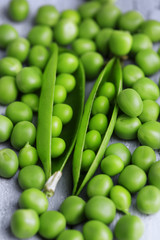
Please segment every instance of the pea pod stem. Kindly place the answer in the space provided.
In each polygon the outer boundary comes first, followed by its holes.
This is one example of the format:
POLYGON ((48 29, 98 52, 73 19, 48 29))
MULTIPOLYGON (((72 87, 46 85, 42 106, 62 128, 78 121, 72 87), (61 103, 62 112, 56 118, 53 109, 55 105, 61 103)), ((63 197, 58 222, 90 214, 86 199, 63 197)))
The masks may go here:
POLYGON ((60 171, 58 171, 54 173, 47 181, 44 187, 44 191, 47 197, 52 197, 54 195, 56 188, 57 185, 62 175, 62 172, 60 171))

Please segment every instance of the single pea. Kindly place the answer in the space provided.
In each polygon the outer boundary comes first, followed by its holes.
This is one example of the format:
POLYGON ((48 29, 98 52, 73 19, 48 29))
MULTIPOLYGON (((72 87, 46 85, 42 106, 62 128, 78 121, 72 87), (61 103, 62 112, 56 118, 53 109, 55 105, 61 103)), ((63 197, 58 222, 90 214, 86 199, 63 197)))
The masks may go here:
POLYGON ((0 26, 0 48, 6 48, 8 44, 17 38, 18 38, 18 33, 16 29, 12 26, 9 24, 3 24, 1 25, 0 26))
POLYGON ((102 136, 106 131, 108 125, 108 121, 107 117, 103 114, 100 113, 95 115, 90 119, 89 126, 89 130, 95 130, 99 131, 99 132, 102 136))
POLYGON ((148 177, 149 184, 156 186, 160 191, 160 161, 156 161, 158 162, 153 163, 149 170, 148 177))
POLYGON ((10 18, 15 21, 18 22, 20 22, 24 20, 28 17, 29 11, 29 5, 27 0, 11 0, 9 6, 9 10, 8 8, 10 18))
POLYGON ((138 131, 138 138, 139 142, 143 145, 146 145, 154 149, 160 149, 160 123, 156 121, 148 121, 141 125, 141 126, 138 131))
POLYGON ((39 45, 36 45, 32 47, 29 53, 28 59, 29 63, 29 65, 34 66, 36 66, 41 69, 45 69, 44 68, 47 62, 49 57, 49 53, 47 49, 43 46, 39 45))
POLYGON ((61 134, 62 128, 63 127, 62 122, 60 118, 56 116, 53 116, 52 119, 52 137, 57 137, 61 134))
POLYGON ((65 229, 66 225, 66 221, 63 215, 57 211, 46 211, 48 212, 44 212, 40 217, 40 227, 39 232, 40 236, 44 237, 46 239, 53 239, 57 237, 58 237, 59 234, 65 229))
POLYGON ((59 74, 56 79, 56 84, 61 85, 66 89, 67 93, 69 93, 74 90, 74 89, 76 85, 76 80, 74 76, 70 74, 64 73, 60 74, 59 74))
POLYGON ((5 77, 0 78, 0 104, 2 104, 6 105, 11 103, 16 100, 18 93, 17 87, 15 82, 15 78, 13 77, 7 76, 3 76, 5 77))
POLYGON ((77 38, 79 30, 78 31, 78 27, 76 23, 69 19, 63 18, 65 19, 61 19, 56 25, 54 29, 54 37, 56 41, 59 45, 66 45, 70 44, 77 38))
POLYGON ((20 62, 24 62, 25 61, 27 57, 29 52, 30 44, 28 40, 24 38, 18 38, 12 41, 12 42, 8 44, 6 51, 7 52, 7 56, 13 57, 18 59, 20 62))
POLYGON ((35 210, 29 209, 18 209, 20 210, 16 210, 12 216, 11 221, 11 229, 13 234, 16 238, 23 239, 30 238, 36 234, 38 232, 40 224, 39 217, 35 210))
POLYGON ((95 17, 95 16, 99 10, 101 6, 101 4, 97 1, 92 1, 90 2, 85 2, 81 4, 78 8, 78 10, 80 14, 81 17, 84 18, 91 18, 95 17))
POLYGON ((124 114, 118 116, 115 126, 114 131, 116 135, 117 136, 121 139, 127 140, 131 140, 136 139, 138 130, 140 128, 141 124, 139 118, 135 117, 130 117, 124 114))
POLYGON ((32 110, 32 111, 37 112, 38 110, 39 103, 39 99, 38 95, 33 93, 28 93, 30 94, 25 94, 21 96, 21 101, 29 106, 32 110))
POLYGON ((96 97, 93 104, 92 109, 92 114, 95 115, 99 113, 106 114, 108 114, 110 106, 108 98, 107 98, 103 96, 98 96, 100 97, 96 97))
POLYGON ((22 65, 20 61, 18 59, 11 57, 5 57, 1 59, 0 62, 0 76, 13 76, 13 77, 17 75, 21 70, 22 69, 22 65))
POLYGON ((26 145, 27 141, 30 145, 33 145, 35 141, 36 135, 36 129, 34 125, 30 122, 26 121, 20 121, 22 122, 18 122, 14 127, 11 136, 11 144, 14 148, 18 150, 22 148, 26 145))
POLYGON ((84 221, 85 218, 84 213, 84 209, 86 204, 84 200, 81 198, 77 196, 68 196, 63 202, 60 207, 60 211, 64 216, 66 220, 67 224, 71 225, 75 225, 79 224, 84 221))
POLYGON ((145 171, 145 172, 149 172, 148 171, 152 165, 156 160, 156 155, 154 151, 151 147, 145 146, 138 146, 140 147, 136 148, 132 155, 132 164, 133 164, 139 167, 145 171))
POLYGON ((96 36, 96 39, 95 40, 98 51, 104 56, 106 57, 108 55, 109 51, 109 40, 111 35, 113 31, 114 30, 109 28, 105 28, 101 30, 100 30, 96 36))
POLYGON ((87 186, 87 195, 90 199, 91 198, 95 196, 108 196, 110 192, 112 187, 113 187, 113 182, 111 178, 105 174, 100 174, 95 176, 89 181, 89 182, 87 186))
POLYGON ((36 148, 27 143, 24 147, 20 150, 18 158, 20 167, 22 168, 30 165, 35 165, 37 163, 38 159, 38 154, 36 148))
POLYGON ((79 64, 78 58, 74 55, 70 53, 62 53, 61 55, 60 53, 58 60, 58 64, 57 69, 58 73, 66 73, 70 74, 74 73, 77 69, 79 64))
POLYGON ((148 36, 142 33, 136 33, 138 34, 134 34, 133 37, 133 41, 131 50, 131 54, 135 56, 139 51, 146 49, 152 49, 152 42, 148 36))
POLYGON ((93 40, 83 38, 79 38, 75 40, 72 44, 72 48, 76 53, 77 54, 81 56, 83 54, 87 52, 94 51, 96 51, 96 45, 93 40))
POLYGON ((88 149, 84 151, 83 150, 82 159, 81 167, 82 171, 87 172, 89 169, 94 160, 95 156, 95 155, 94 151, 93 151, 89 149, 88 149))
POLYGON ((130 193, 134 193, 139 191, 146 183, 147 179, 147 177, 145 173, 142 169, 135 165, 129 165, 121 172, 118 179, 118 183, 127 189, 130 193))
POLYGON ((54 104, 53 112, 53 116, 56 116, 60 118, 63 124, 66 124, 70 122, 73 116, 73 111, 70 105, 64 104, 56 104, 55 106, 54 104))
POLYGON ((33 27, 28 34, 28 40, 30 41, 31 45, 41 45, 45 47, 49 47, 50 43, 51 44, 53 37, 53 33, 50 27, 43 25, 37 25, 33 27))
POLYGON ((15 124, 22 121, 27 121, 31 122, 33 117, 33 114, 31 109, 28 105, 24 103, 19 101, 15 101, 15 102, 9 104, 6 109, 6 115, 13 123, 14 124, 15 124))
POLYGON ((101 143, 101 136, 99 132, 95 130, 90 130, 92 131, 87 132, 85 140, 85 149, 90 149, 94 151, 97 151, 101 143))
POLYGON ((144 73, 138 66, 131 64, 127 65, 123 68, 123 82, 125 86, 126 87, 130 87, 128 88, 132 87, 133 84, 139 79, 145 77, 144 74, 144 73))
POLYGON ((115 227, 115 235, 117 239, 118 240, 140 240, 140 239, 142 236, 144 231, 144 227, 143 223, 139 217, 132 215, 123 215, 118 221, 115 227))
POLYGON ((106 174, 110 176, 114 176, 120 173, 124 168, 124 164, 121 158, 116 155, 110 155, 106 157, 102 160, 101 165, 101 171, 106 174))
POLYGON ((8 140, 11 134, 13 128, 13 124, 10 120, 10 119, 5 116, 1 115, 0 116, 0 143, 4 142, 8 140))
POLYGON ((160 36, 159 38, 160 32, 160 22, 155 20, 147 20, 140 26, 139 30, 140 32, 145 34, 150 38, 152 42, 156 42, 160 40, 160 36))
POLYGON ((138 52, 135 58, 136 63, 143 71, 145 75, 151 75, 157 72, 160 68, 160 59, 157 53, 152 49, 144 49, 146 50, 142 50, 138 52))
POLYGON ((51 157, 54 158, 61 156, 65 150, 66 146, 66 144, 64 140, 62 138, 54 137, 53 139, 52 137, 51 144, 51 157))
POLYGON ((83 233, 85 240, 100 240, 98 239, 105 240, 111 240, 113 239, 113 235, 109 227, 100 221, 91 220, 84 224, 83 229, 83 233))
POLYGON ((125 89, 120 92, 117 99, 117 102, 121 110, 127 115, 131 117, 136 117, 140 115, 142 113, 143 109, 143 103, 141 99, 141 97, 138 93, 138 92, 133 89, 129 88, 127 89, 125 89))
POLYGON ((55 84, 57 85, 55 85, 54 96, 54 104, 63 103, 66 99, 67 95, 67 91, 66 90, 63 86, 55 84))
POLYGON ((38 10, 35 18, 36 24, 42 25, 46 25, 52 27, 54 27, 57 23, 59 19, 59 13, 57 9, 56 10, 55 6, 51 5, 45 5, 41 6, 38 10))
POLYGON ((19 90, 23 93, 31 93, 37 90, 41 87, 42 82, 41 77, 32 67, 25 67, 17 74, 16 79, 16 83, 18 87, 19 90))
POLYGON ((139 118, 142 123, 149 121, 156 121, 158 118, 160 110, 159 107, 158 103, 152 100, 144 100, 143 103, 143 110, 139 117, 139 118))
POLYGON ((87 218, 87 219, 92 220, 97 220, 102 222, 106 224, 107 224, 111 223, 114 219, 116 214, 116 208, 114 203, 113 202, 113 201, 106 197, 102 196, 95 196, 90 199, 89 200, 86 204, 85 209, 85 214, 87 218))
POLYGON ((99 97, 100 96, 104 96, 107 97, 109 101, 113 101, 114 97, 115 99, 116 92, 115 85, 111 82, 105 82, 100 88, 98 92, 99 97))
POLYGON ((98 23, 101 28, 114 28, 116 26, 118 18, 120 17, 121 13, 120 9, 116 6, 112 4, 104 4, 106 5, 102 5, 96 16, 97 23, 98 23))
POLYGON ((148 78, 144 77, 139 79, 132 85, 134 86, 132 86, 135 91, 138 92, 142 100, 157 100, 159 98, 160 92, 158 86, 155 82, 148 78))
POLYGON ((81 20, 81 16, 80 16, 79 12, 73 9, 66 9, 68 10, 64 10, 61 14, 61 19, 67 19, 74 22, 74 23, 79 24, 81 20))
POLYGON ((85 19, 81 22, 81 23, 79 27, 79 36, 80 38, 93 39, 95 38, 100 29, 98 25, 95 20, 94 20, 91 18, 87 18, 85 19))
POLYGON ((46 211, 47 211, 48 207, 48 200, 46 196, 43 192, 38 189, 34 188, 29 188, 31 189, 26 189, 21 195, 19 199, 19 204, 20 208, 25 209, 32 209, 34 210, 40 215, 46 211))
POLYGON ((26 189, 32 188, 36 188, 40 190, 43 189, 45 182, 45 176, 44 172, 41 167, 40 167, 36 165, 29 165, 31 166, 27 166, 21 169, 18 176, 18 182, 21 188, 25 190, 26 189))
POLYGON ((132 46, 132 42, 133 42, 132 36, 129 32, 114 30, 111 36, 110 37, 109 42, 109 46, 110 50, 114 55, 118 56, 122 56, 127 55, 130 51, 132 46))
POLYGON ((10 178, 15 175, 16 171, 17 173, 19 162, 18 164, 18 159, 16 153, 12 150, 8 148, 5 148, 0 150, 0 176, 4 178, 10 178))
POLYGON ((129 150, 124 144, 120 143, 115 143, 113 144, 112 144, 108 147, 107 148, 105 154, 106 157, 110 155, 115 155, 119 156, 122 160, 124 164, 124 166, 128 165, 130 163, 131 159, 131 154, 129 150))
POLYGON ((65 239, 74 240, 84 240, 83 236, 81 232, 76 230, 69 230, 69 229, 64 231, 58 236, 57 240, 67 240, 65 239))

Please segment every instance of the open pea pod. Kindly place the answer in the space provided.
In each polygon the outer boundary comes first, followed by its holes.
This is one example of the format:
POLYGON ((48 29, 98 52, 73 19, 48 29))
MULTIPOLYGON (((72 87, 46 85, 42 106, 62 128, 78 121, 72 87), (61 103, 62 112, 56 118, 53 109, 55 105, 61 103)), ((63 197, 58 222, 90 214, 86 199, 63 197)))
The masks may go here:
POLYGON ((82 157, 85 141, 86 134, 88 127, 92 108, 95 97, 99 88, 104 82, 109 81, 113 83, 114 83, 116 90, 116 94, 117 96, 122 89, 122 77, 121 66, 119 60, 115 58, 111 59, 113 60, 110 60, 104 69, 99 76, 92 89, 85 106, 84 112, 78 134, 73 157, 73 182, 74 186, 73 190, 73 194, 79 195, 83 188, 90 179, 94 174, 100 163, 104 155, 106 148, 111 137, 113 132, 117 117, 118 113, 118 106, 116 102, 116 100, 114 104, 110 118, 110 121, 107 129, 97 153, 95 158, 88 171, 84 176, 81 176, 82 157))

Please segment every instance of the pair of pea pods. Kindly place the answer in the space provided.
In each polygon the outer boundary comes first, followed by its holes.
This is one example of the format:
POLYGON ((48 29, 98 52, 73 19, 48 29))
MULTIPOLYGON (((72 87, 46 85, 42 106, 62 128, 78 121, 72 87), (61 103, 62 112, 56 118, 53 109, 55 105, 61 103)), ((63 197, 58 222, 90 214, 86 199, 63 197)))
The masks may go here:
POLYGON ((66 149, 63 154, 59 158, 53 159, 51 157, 51 147, 52 129, 51 129, 54 95, 54 90, 56 79, 56 75, 58 55, 58 48, 55 43, 52 47, 52 54, 45 69, 43 76, 43 81, 40 99, 38 115, 37 138, 37 151, 45 172, 47 182, 44 189, 50 197, 53 195, 58 181, 61 176, 64 167, 72 152, 75 144, 75 147, 73 157, 73 182, 74 186, 73 190, 73 194, 79 195, 85 185, 93 175, 98 167, 103 157, 105 151, 114 129, 118 113, 118 107, 115 100, 110 117, 109 124, 95 158, 87 173, 82 178, 81 173, 82 155, 84 147, 86 133, 88 128, 93 103, 99 88, 104 82, 109 81, 113 82, 116 88, 116 94, 117 96, 122 89, 122 77, 121 66, 119 60, 115 58, 109 61, 97 79, 85 105, 84 110, 85 86, 85 76, 82 64, 80 63, 78 68, 74 75, 76 79, 76 86, 72 93, 68 95, 66 103, 72 107, 73 111, 73 117, 71 121, 63 131, 61 137, 66 141, 66 149))

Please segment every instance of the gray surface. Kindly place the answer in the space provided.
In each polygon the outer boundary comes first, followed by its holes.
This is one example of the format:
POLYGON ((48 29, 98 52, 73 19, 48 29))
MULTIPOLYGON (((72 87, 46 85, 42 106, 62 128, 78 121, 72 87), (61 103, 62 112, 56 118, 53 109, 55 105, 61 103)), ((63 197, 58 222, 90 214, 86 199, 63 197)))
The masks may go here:
MULTIPOLYGON (((13 240, 15 239, 10 232, 9 224, 11 216, 18 207, 18 199, 21 193, 20 189, 17 182, 17 173, 11 180, 0 179, 0 240, 13 240)), ((38 7, 44 4, 53 4, 61 11, 68 8, 76 8, 83 0, 28 0, 30 4, 30 15, 27 21, 23 23, 13 24, 19 32, 20 36, 26 36, 33 23, 34 16, 38 7)), ((117 4, 124 12, 132 9, 139 10, 143 14, 145 18, 155 19, 160 20, 160 2, 157 0, 118 0, 117 4)), ((55 196, 49 200, 49 210, 53 209, 57 210, 62 202, 67 196, 71 194, 72 184, 71 168, 71 164, 68 164, 63 172, 63 176, 58 185, 55 196)), ((137 211, 135 207, 135 196, 133 202, 131 209, 131 213, 138 215, 142 218, 145 226, 145 232, 141 240, 159 240, 160 212, 151 216, 140 215, 137 211)), ((0 24, 7 22, 11 22, 7 19, 6 11, 9 0, 0 0, 0 24)), ((134 141, 130 141, 128 142, 124 142, 131 152, 138 146, 138 143, 134 141)), ((117 220, 122 214, 118 213, 114 222, 109 226, 113 229, 117 220)), ((86 87, 86 94, 87 96, 93 83, 89 83, 86 87)), ((151 78, 156 82, 158 82, 159 74, 157 74, 151 78)), ((4 114, 5 108, 0 105, 0 114, 4 114)), ((118 142, 119 140, 115 138, 111 138, 110 144, 114 142, 118 142)), ((42 239, 38 236, 34 236, 36 237, 30 238, 33 240, 42 239)), ((0 149, 6 147, 7 145, 0 144, 0 149)), ((4 56, 4 52, 0 51, 0 57, 4 56)), ((159 154, 157 151, 157 160, 159 160, 159 154)), ((82 228, 79 225, 78 228, 82 228)), ((159 46, 155 46, 156 48, 159 46)), ((85 193, 82 194, 85 195, 85 193)))

